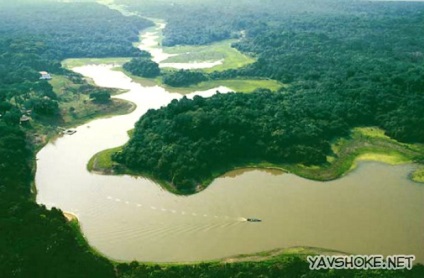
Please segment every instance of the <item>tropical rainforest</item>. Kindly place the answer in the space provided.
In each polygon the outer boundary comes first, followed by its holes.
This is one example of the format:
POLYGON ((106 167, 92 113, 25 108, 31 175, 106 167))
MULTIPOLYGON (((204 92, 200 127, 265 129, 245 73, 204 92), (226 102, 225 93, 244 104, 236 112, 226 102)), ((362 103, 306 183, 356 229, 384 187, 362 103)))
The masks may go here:
MULTIPOLYGON (((172 6, 145 1, 150 5, 147 14, 163 16, 170 23, 165 31, 166 44, 203 44, 231 37, 242 38, 235 47, 257 58, 257 62, 247 67, 216 74, 216 79, 234 76, 256 76, 277 79, 291 85, 280 92, 259 91, 251 95, 218 95, 212 98, 174 101, 166 108, 148 112, 138 123, 133 139, 116 159, 136 168, 156 172, 162 179, 173 179, 182 189, 190 188, 205 176, 187 176, 197 166, 206 177, 209 173, 206 167, 218 168, 218 162, 226 159, 227 151, 238 157, 228 163, 242 163, 247 160, 291 161, 312 164, 323 164, 330 139, 344 135, 352 126, 373 124, 383 127, 390 136, 402 141, 423 142, 423 98, 422 37, 423 5, 416 3, 364 3, 360 5, 334 4, 327 15, 315 4, 313 10, 291 15, 293 1, 281 15, 263 1, 256 1, 254 6, 243 5, 252 1, 241 1, 241 14, 227 8, 226 16, 216 17, 225 7, 208 4, 208 17, 201 17, 205 6, 186 6, 193 1, 182 1, 172 6), (170 148, 162 154, 154 153, 146 160, 145 152, 156 144, 170 148), (217 151, 211 164, 202 157, 212 150, 217 151), (173 166, 168 159, 184 152, 173 166), (136 153, 138 158, 132 161, 129 156, 136 153), (185 16, 196 11, 198 16, 185 16), (167 12, 176 8, 179 12, 167 12), (231 147, 236 142, 239 148, 231 147)), ((213 262, 200 264, 168 265, 112 262, 93 251, 82 236, 76 223, 67 221, 59 209, 49 210, 35 203, 34 175, 35 153, 46 141, 58 124, 64 124, 66 115, 80 108, 68 105, 71 99, 86 99, 79 105, 111 105, 110 95, 114 91, 96 88, 81 76, 62 68, 60 60, 72 57, 138 57, 140 63, 147 64, 145 54, 133 47, 140 30, 153 24, 139 17, 125 17, 118 12, 96 3, 57 3, 53 1, 26 1, 0 3, 0 270, 0 277, 297 277, 422 277, 424 269, 419 263, 411 270, 332 270, 310 271, 303 255, 284 255, 269 261, 230 263, 213 262), (55 79, 66 80, 72 85, 63 94, 54 89, 50 82, 40 79, 39 71, 49 71, 55 79), (29 116, 33 119, 28 123, 22 121, 22 116, 29 116)), ((147 71, 158 71, 150 63, 147 71)))
MULTIPOLYGON (((196 186, 210 180, 217 172, 222 173, 236 166, 241 166, 253 161, 264 161, 276 164, 289 163, 301 163, 305 165, 323 165, 331 152, 330 143, 336 138, 347 135, 354 126, 377 126, 385 130, 387 135, 402 142, 424 143, 424 137, 424 75, 422 45, 424 36, 422 11, 424 6, 418 3, 346 3, 342 7, 325 2, 328 7, 323 9, 313 5, 297 12, 280 12, 278 4, 273 10, 265 8, 261 12, 268 13, 267 20, 242 24, 254 12, 242 10, 237 17, 226 14, 225 21, 231 19, 232 24, 207 25, 208 29, 243 31, 247 36, 233 45, 242 52, 249 53, 257 58, 256 62, 243 68, 211 73, 208 77, 214 79, 245 77, 258 77, 274 79, 290 85, 274 93, 259 92, 249 95, 216 96, 209 99, 200 99, 175 101, 158 111, 150 111, 139 120, 133 137, 120 153, 114 154, 114 160, 134 170, 151 173, 159 179, 170 183, 180 190, 193 191, 196 186)), ((177 21, 176 37, 191 38, 180 43, 205 43, 209 41, 198 37, 198 33, 180 26, 193 25, 197 16, 201 17, 205 13, 223 13, 223 9, 204 9, 203 2, 198 4, 195 17, 182 16, 188 4, 168 5, 164 17, 169 16, 169 22, 177 21)), ((163 78, 172 86, 187 85, 198 76, 199 82, 207 77, 199 72, 179 71, 163 78)), ((198 27, 198 32, 209 34, 203 25, 198 27)))

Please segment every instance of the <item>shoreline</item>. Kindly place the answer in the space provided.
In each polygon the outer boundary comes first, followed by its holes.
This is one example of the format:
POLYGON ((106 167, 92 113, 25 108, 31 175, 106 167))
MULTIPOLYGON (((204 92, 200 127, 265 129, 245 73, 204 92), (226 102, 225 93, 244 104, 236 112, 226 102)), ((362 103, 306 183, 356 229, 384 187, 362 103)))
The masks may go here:
POLYGON ((120 151, 124 146, 120 146, 115 148, 104 150, 94 155, 87 164, 87 170, 90 172, 103 175, 128 175, 136 177, 145 177, 150 179, 165 189, 172 193, 179 195, 190 195, 198 193, 204 190, 216 179, 234 170, 253 169, 272 169, 280 171, 283 173, 291 173, 306 179, 325 182, 341 178, 355 169, 359 161, 375 161, 392 165, 398 165, 410 163, 416 163, 420 165, 417 170, 408 175, 408 178, 418 183, 424 183, 424 180, 413 178, 423 170, 424 165, 417 161, 420 154, 422 155, 424 151, 421 146, 410 145, 400 143, 382 134, 382 130, 372 127, 355 128, 350 138, 339 138, 333 145, 333 149, 338 148, 338 152, 335 152, 336 157, 332 157, 332 161, 322 166, 315 166, 309 167, 297 164, 275 164, 267 162, 253 162, 237 165, 215 170, 211 176, 203 178, 195 189, 184 191, 179 190, 169 181, 161 179, 155 176, 155 173, 131 170, 126 167, 111 160, 111 155, 116 152, 120 151), (378 134, 368 134, 370 131, 378 134))
POLYGON ((75 213, 69 212, 65 212, 64 210, 63 214, 69 223, 70 222, 79 222, 79 220, 77 216, 78 215, 73 214, 75 213))
MULTIPOLYGON (((280 168, 280 166, 265 166, 266 164, 261 165, 260 163, 255 166, 249 166, 235 167, 234 169, 258 168, 263 169, 276 169, 280 170, 284 172, 294 173, 299 176, 304 177, 301 173, 302 168, 299 168, 299 174, 294 171, 289 170, 290 167, 300 167, 296 165, 291 165, 286 169, 283 164, 280 168)), ((215 263, 228 263, 225 261, 226 257, 221 259, 213 260, 209 261, 189 262, 159 263, 139 262, 145 264, 168 265, 166 264, 175 265, 179 265, 188 264, 193 265, 202 263, 206 262, 215 263)), ((216 178, 222 175, 219 171, 210 179, 205 179, 205 185, 201 187, 199 191, 196 191, 192 193, 196 193, 206 189, 209 184, 216 178)), ((360 160, 359 155, 357 155, 353 160, 349 169, 344 172, 340 175, 332 179, 336 179, 344 175, 349 172, 355 168, 355 161, 360 160)), ((232 260, 239 257, 243 258, 248 257, 254 257, 258 255, 256 254, 261 254, 274 251, 268 251, 246 255, 242 254, 232 257, 227 258, 227 260, 232 260)), ((169 191, 176 194, 180 193, 182 192, 173 192, 171 188, 176 189, 171 184, 165 185, 162 184, 167 182, 154 179, 158 183, 169 191)), ((78 221, 77 217, 71 213, 64 212, 65 217, 71 221, 78 221)), ((281 253, 276 252, 278 254, 274 256, 269 256, 264 259, 264 261, 272 260, 274 258, 279 256, 276 256, 281 253)), ((113 263, 119 263, 113 260, 102 254, 99 255, 106 258, 113 263)), ((274 249, 277 250, 286 250, 292 248, 283 248, 281 249, 274 249)), ((79 234, 83 237, 83 234, 81 230, 79 230, 79 234)), ((288 253, 288 255, 297 255, 299 254, 293 253, 288 253)), ((240 261, 228 261, 232 263, 242 262, 240 261)), ((299 247, 308 250, 310 247, 299 247)), ((142 175, 150 178, 149 174, 142 175)), ((87 245, 88 245, 90 249, 92 248, 87 241, 87 245)), ((127 174, 126 172, 121 174, 127 174)), ((249 261, 255 261, 254 259, 249 261)), ((403 163, 408 163, 407 161, 403 163)), ((153 173, 151 176, 153 177, 153 173)))

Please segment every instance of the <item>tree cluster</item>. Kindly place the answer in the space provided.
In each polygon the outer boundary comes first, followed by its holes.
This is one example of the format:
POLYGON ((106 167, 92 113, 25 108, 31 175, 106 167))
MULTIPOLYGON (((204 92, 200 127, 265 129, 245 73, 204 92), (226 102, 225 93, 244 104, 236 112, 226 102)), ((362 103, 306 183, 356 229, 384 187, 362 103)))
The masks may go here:
POLYGON ((168 72, 163 75, 163 83, 167 85, 169 85, 173 87, 185 87, 199 83, 208 80, 208 78, 206 74, 202 72, 198 71, 194 71, 181 69, 182 70, 168 72))
POLYGON ((158 76, 161 72, 158 64, 150 59, 150 57, 144 57, 140 58, 133 58, 130 62, 124 63, 123 68, 132 74, 138 76, 149 78, 153 78, 158 76))
POLYGON ((106 103, 110 101, 111 95, 107 90, 96 90, 93 92, 89 94, 90 98, 95 102, 102 103, 106 103))

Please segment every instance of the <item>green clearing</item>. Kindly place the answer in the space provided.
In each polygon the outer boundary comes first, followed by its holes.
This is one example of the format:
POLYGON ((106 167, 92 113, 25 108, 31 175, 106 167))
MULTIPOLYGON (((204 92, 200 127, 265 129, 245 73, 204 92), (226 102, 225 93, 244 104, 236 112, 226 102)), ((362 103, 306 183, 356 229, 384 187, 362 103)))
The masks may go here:
MULTIPOLYGON (((96 118, 116 115, 120 115, 129 113, 135 109, 135 105, 133 103, 119 99, 112 98, 108 103, 96 103, 91 100, 88 93, 83 93, 79 91, 82 84, 76 84, 71 80, 65 76, 61 75, 53 75, 51 80, 49 81, 53 88, 53 91, 59 96, 59 104, 61 112, 61 124, 65 127, 75 126, 96 118)), ((114 90, 110 93, 115 94, 122 92, 118 90, 114 90)))
POLYGON ((48 81, 53 88, 53 91, 60 97, 64 95, 64 93, 65 95, 67 90, 77 90, 81 86, 78 84, 76 84, 70 80, 70 79, 63 75, 53 75, 52 73, 52 79, 48 81))
POLYGON ((357 161, 364 160, 372 160, 394 165, 418 161, 424 153, 424 147, 417 145, 401 143, 384 135, 384 131, 375 127, 359 127, 353 129, 349 138, 341 138, 337 140, 331 145, 334 153, 330 158, 328 164, 322 167, 307 167, 303 165, 285 165, 283 168, 302 177, 315 180, 331 180, 339 178, 356 167, 357 161))
MULTIPOLYGON (((47 143, 49 139, 56 137, 61 130, 81 125, 91 120, 98 118, 126 114, 131 112, 136 108, 135 104, 124 100, 112 98, 108 103, 94 103, 89 97, 88 93, 81 92, 81 87, 88 84, 76 84, 71 79, 64 75, 52 75, 52 79, 49 81, 58 97, 60 116, 56 117, 49 117, 37 115, 37 121, 32 121, 30 125, 26 126, 28 134, 28 138, 33 144, 36 150, 38 150, 47 143)), ((111 94, 116 94, 122 92, 118 90, 111 90, 111 94)))
POLYGON ((118 147, 105 150, 98 153, 93 156, 89 161, 87 165, 87 169, 90 171, 105 173, 113 173, 113 169, 114 163, 111 159, 111 155, 116 152, 118 152, 122 149, 122 145, 121 147, 118 147))
POLYGON ((189 88, 189 89, 200 90, 206 90, 221 86, 227 87, 237 92, 251 93, 257 89, 263 88, 268 89, 272 91, 276 91, 283 87, 284 85, 277 81, 269 79, 268 80, 254 79, 231 79, 229 80, 216 80, 199 83, 198 85, 189 88))
POLYGON ((421 167, 417 169, 417 170, 413 172, 411 176, 412 180, 416 181, 417 182, 424 183, 424 167, 421 166, 421 167))
POLYGON ((215 71, 224 71, 224 70, 240 68, 256 61, 254 58, 247 56, 235 49, 230 45, 238 40, 231 39, 233 40, 227 40, 207 45, 197 46, 186 46, 164 47, 164 52, 171 54, 179 54, 169 58, 162 63, 176 63, 199 62, 213 62, 222 60, 223 64, 202 70, 208 73, 215 71))

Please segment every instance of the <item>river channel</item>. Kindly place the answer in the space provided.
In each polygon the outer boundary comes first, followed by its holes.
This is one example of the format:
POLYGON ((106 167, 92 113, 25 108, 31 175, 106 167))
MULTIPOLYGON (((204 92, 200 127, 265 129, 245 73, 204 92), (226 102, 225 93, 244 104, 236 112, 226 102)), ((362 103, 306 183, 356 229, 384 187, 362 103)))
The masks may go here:
MULTIPOLYGON (((206 190, 192 196, 176 196, 166 191, 149 179, 126 176, 106 176, 90 173, 86 170, 86 164, 93 155, 102 150, 124 144, 128 138, 126 133, 148 109, 157 109, 181 95, 169 93, 159 86, 143 87, 109 65, 87 65, 73 70, 92 79, 98 86, 125 89, 129 91, 117 97, 134 102, 138 108, 131 114, 96 120, 75 128, 76 134, 62 136, 47 144, 37 155, 37 170, 36 174, 37 202, 48 207, 56 207, 75 214, 79 219, 83 233, 90 245, 106 256, 119 261, 185 262, 207 260, 286 247, 307 246, 324 248, 359 254, 415 254, 418 262, 424 262, 424 186, 410 181, 406 176, 417 167, 413 165, 392 166, 375 162, 360 162, 357 168, 342 178, 331 182, 319 182, 307 180, 291 174, 251 169, 233 171, 215 180, 206 190), (255 217, 264 220, 259 223, 245 222, 246 217, 255 217)), ((195 92, 187 97, 197 95, 210 96, 218 90, 223 93, 228 92, 228 88, 220 87, 204 92, 195 92)))

